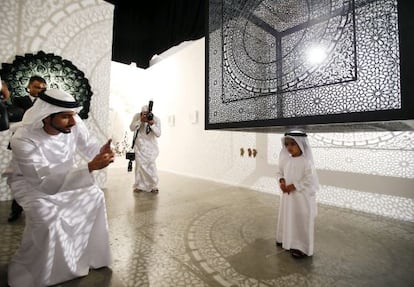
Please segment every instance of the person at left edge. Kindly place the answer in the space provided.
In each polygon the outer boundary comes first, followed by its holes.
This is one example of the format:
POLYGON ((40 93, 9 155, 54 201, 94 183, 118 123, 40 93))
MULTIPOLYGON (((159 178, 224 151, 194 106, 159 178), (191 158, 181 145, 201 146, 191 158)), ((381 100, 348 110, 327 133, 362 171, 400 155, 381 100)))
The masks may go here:
MULTIPOLYGON (((13 97, 12 101, 12 105, 16 111, 14 119, 10 119, 10 121, 21 121, 24 114, 29 108, 31 108, 41 92, 45 91, 47 85, 46 80, 42 77, 38 75, 34 75, 30 77, 28 84, 26 88, 28 95, 22 96, 17 96, 13 97)), ((23 209, 14 198, 11 205, 11 210, 8 218, 8 222, 13 222, 20 218, 23 211, 23 209)))
POLYGON ((114 153, 110 147, 110 140, 102 146, 90 135, 85 125, 77 114, 81 107, 74 97, 65 92, 53 89, 41 94, 31 109, 25 112, 21 125, 11 137, 12 155, 11 166, 7 181, 11 189, 13 196, 26 212, 26 224, 20 246, 12 258, 8 270, 8 284, 12 287, 44 286, 56 284, 88 274, 90 268, 98 268, 110 265, 111 261, 106 211, 104 194, 95 181, 93 172, 107 167, 114 159, 114 153), (79 151, 89 162, 77 165, 74 158, 79 151))

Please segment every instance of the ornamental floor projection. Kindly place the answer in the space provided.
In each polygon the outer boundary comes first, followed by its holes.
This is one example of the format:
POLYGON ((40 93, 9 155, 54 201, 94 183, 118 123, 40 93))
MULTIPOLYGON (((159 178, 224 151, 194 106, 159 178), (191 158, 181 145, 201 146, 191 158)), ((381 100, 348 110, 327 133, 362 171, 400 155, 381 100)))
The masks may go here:
MULTIPOLYGON (((91 271, 88 276, 57 285, 64 287, 98 286, 103 287, 154 286, 256 286, 414 286, 414 276, 411 269, 414 264, 414 223, 390 219, 320 204, 315 231, 315 255, 310 258, 295 260, 290 254, 274 244, 279 200, 279 196, 164 172, 160 172, 160 192, 157 196, 150 193, 132 194, 133 173, 128 173, 126 167, 111 167, 108 172, 108 182, 105 190, 113 260, 112 267, 91 271)), ((18 246, 24 226, 24 217, 13 224, 6 223, 11 201, 2 201, 0 205, 0 286, 7 286, 7 264, 18 246)))

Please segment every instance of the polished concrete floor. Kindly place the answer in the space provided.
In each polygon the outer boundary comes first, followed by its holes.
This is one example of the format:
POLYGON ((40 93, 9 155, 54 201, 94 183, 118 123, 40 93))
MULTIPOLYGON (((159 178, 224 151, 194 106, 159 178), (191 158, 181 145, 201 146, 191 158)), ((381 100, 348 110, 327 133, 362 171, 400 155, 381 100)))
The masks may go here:
MULTIPOLYGON (((112 267, 92 271, 88 276, 58 285, 65 287, 184 286, 385 286, 414 286, 414 223, 403 222, 332 207, 319 205, 319 214, 316 221, 315 240, 315 253, 313 257, 297 260, 291 257, 289 253, 274 245, 276 223, 279 200, 277 196, 163 172, 160 173, 160 192, 157 196, 149 193, 132 194, 133 173, 127 173, 126 168, 115 167, 108 170, 108 185, 105 191, 113 257, 112 267)), ((24 225, 24 218, 13 224, 6 223, 11 202, 0 202, 0 286, 7 286, 7 264, 19 243, 24 225)))

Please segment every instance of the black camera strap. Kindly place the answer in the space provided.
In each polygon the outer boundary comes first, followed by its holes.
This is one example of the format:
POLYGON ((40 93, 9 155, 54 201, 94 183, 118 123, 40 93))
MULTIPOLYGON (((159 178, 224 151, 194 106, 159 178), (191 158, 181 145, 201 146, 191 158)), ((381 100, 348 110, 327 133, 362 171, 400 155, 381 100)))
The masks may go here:
POLYGON ((146 130, 146 134, 149 134, 151 132, 151 128, 149 124, 147 124, 146 130))
POLYGON ((139 132, 141 125, 140 125, 136 131, 133 139, 131 149, 134 149, 134 146, 139 132))

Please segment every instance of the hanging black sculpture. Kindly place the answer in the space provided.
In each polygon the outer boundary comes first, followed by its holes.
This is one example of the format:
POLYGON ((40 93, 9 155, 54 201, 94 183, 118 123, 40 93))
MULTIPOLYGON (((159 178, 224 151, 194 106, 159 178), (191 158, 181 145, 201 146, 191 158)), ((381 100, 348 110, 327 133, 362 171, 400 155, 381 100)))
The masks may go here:
POLYGON ((208 33, 206 37, 206 129, 248 129, 282 131, 288 126, 305 128, 315 131, 337 131, 340 124, 342 130, 412 130, 413 112, 412 108, 413 98, 410 93, 414 81, 409 79, 412 75, 412 37, 408 36, 413 27, 410 21, 408 1, 386 0, 341 0, 301 1, 287 0, 281 1, 259 0, 209 0, 208 33))

